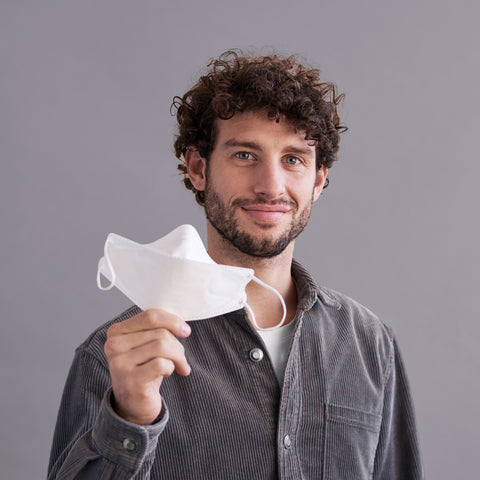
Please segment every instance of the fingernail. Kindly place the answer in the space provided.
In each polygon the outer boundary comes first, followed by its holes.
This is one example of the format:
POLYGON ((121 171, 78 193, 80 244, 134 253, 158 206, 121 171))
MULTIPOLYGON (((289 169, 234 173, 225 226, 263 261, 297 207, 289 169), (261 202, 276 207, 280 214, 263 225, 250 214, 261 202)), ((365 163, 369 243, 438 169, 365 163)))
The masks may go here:
POLYGON ((183 334, 188 335, 191 333, 191 327, 187 324, 189 323, 184 323, 183 328, 182 326, 182 330, 183 334))

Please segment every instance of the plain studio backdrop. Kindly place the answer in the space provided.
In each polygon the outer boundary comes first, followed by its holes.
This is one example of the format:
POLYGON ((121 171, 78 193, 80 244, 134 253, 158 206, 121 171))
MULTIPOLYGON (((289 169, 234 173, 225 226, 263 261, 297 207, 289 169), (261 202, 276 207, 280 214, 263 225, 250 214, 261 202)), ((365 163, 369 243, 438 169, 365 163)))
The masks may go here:
POLYGON ((154 241, 182 223, 193 223, 205 238, 204 214, 180 182, 171 145, 176 123, 169 112, 172 96, 183 94, 203 70, 210 58, 236 46, 252 53, 299 53, 347 94, 341 117, 350 130, 343 136, 338 163, 331 169, 331 184, 316 204, 310 224, 297 244, 296 257, 308 266, 319 283, 348 294, 375 311, 396 332, 409 373, 427 476, 432 479, 476 479, 480 443, 479 402, 479 199, 479 32, 480 4, 474 0, 334 1, 186 1, 0 0, 0 95, 1 327, 0 346, 1 398, 0 476, 6 480, 44 478, 61 392, 75 348, 91 331, 129 306, 129 301, 116 290, 105 293, 96 288, 96 267, 107 234, 112 231, 142 243, 154 241))

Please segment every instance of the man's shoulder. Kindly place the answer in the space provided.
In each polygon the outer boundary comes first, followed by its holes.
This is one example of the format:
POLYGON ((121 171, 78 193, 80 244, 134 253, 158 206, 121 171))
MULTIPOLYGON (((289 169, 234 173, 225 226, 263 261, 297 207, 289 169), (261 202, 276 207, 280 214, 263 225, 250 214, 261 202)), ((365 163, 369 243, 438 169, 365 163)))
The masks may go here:
POLYGON ((376 314, 362 303, 346 294, 324 286, 318 286, 318 293, 321 300, 335 310, 344 312, 353 317, 361 317, 369 321, 383 325, 383 323, 376 314))
POLYGON ((317 299, 323 307, 326 315, 332 317, 337 322, 346 323, 354 325, 358 328, 372 328, 391 336, 391 329, 385 325, 374 312, 358 301, 347 295, 336 290, 318 284, 308 271, 298 262, 294 261, 293 266, 293 271, 297 284, 302 296, 302 306, 308 308, 312 306, 317 299))
POLYGON ((394 345, 394 334, 392 328, 385 323, 372 311, 360 302, 345 294, 335 290, 321 286, 318 286, 318 294, 320 301, 329 307, 324 309, 325 318, 330 332, 346 340, 347 338, 360 349, 371 348, 376 351, 382 351, 385 358, 390 358, 394 345))

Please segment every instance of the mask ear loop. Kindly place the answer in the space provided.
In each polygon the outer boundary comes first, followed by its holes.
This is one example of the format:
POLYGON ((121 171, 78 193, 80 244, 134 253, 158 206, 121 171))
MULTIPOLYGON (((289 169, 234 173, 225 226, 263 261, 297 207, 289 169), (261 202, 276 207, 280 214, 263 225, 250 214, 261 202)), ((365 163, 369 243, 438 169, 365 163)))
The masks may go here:
POLYGON ((114 269, 109 256, 107 247, 110 242, 110 238, 107 238, 104 247, 104 258, 110 273, 111 278, 111 282, 108 286, 104 287, 101 285, 101 281, 100 262, 98 267, 97 274, 97 285, 100 290, 107 291, 113 288, 115 281, 116 277, 114 269))
POLYGON ((267 284, 261 280, 254 276, 251 279, 260 285, 276 294, 280 301, 282 306, 283 311, 283 315, 281 320, 278 324, 273 326, 274 327, 263 328, 258 325, 253 311, 251 307, 246 303, 245 307, 250 314, 253 323, 256 329, 263 331, 267 331, 276 329, 281 327, 284 323, 286 318, 287 312, 286 306, 283 298, 279 292, 274 288, 267 284))

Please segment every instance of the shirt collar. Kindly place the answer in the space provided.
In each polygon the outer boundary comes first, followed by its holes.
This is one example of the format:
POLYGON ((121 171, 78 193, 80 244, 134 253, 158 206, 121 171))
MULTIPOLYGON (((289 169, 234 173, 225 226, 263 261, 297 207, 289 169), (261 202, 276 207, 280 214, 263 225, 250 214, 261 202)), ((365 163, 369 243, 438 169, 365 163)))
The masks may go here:
POLYGON ((299 263, 294 259, 292 262, 291 272, 297 288, 298 301, 297 310, 307 311, 312 308, 318 298, 321 302, 327 306, 338 309, 342 306, 337 299, 333 297, 331 293, 316 284, 316 283, 307 270, 299 263))

